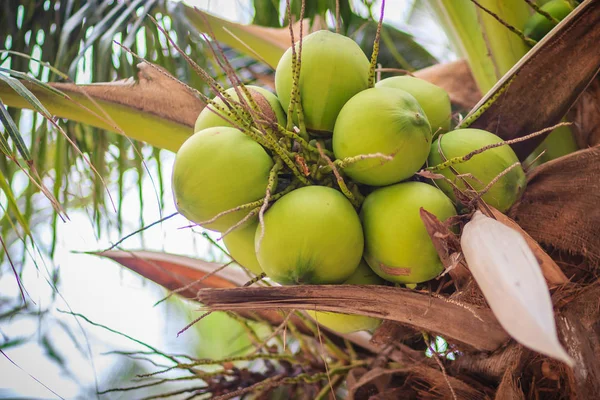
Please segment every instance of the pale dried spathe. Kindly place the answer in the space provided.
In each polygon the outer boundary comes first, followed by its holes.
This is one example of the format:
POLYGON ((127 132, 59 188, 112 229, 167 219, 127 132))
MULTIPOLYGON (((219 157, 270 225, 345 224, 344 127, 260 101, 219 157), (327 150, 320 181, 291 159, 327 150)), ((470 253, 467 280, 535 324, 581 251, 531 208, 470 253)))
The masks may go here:
POLYGON ((503 224, 476 211, 471 221, 465 225, 461 239, 461 247, 470 270, 482 291, 494 314, 504 329, 518 342, 531 349, 564 362, 572 366, 573 360, 562 347, 557 336, 552 304, 546 283, 537 260, 521 234, 503 224))

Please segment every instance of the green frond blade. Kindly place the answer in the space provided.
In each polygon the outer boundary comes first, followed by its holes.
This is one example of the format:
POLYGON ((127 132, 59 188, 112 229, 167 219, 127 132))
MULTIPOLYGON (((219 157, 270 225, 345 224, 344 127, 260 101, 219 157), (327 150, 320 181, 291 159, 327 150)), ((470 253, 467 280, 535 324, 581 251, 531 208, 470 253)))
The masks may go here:
MULTIPOLYGON (((18 151, 22 158, 28 162, 32 161, 31 160, 31 156, 17 127, 14 121, 0 98, 0 120, 6 129, 7 133, 14 143, 18 151)), ((7 157, 11 157, 11 152, 6 141, 3 136, 0 147, 7 157)))

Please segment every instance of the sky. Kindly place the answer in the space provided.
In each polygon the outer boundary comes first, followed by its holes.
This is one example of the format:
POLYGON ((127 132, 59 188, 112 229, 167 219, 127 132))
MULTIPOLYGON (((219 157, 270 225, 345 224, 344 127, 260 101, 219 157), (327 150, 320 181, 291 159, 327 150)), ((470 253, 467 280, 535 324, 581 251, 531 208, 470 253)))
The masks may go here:
MULTIPOLYGON (((62 298, 53 304, 50 319, 43 325, 51 327, 53 344, 65 359, 70 370, 77 374, 72 378, 41 354, 42 350, 35 340, 26 345, 7 350, 6 354, 21 368, 13 366, 5 357, 0 357, 0 398, 8 394, 9 388, 24 398, 57 398, 50 391, 34 380, 31 375, 65 398, 81 397, 79 381, 92 386, 96 377, 103 383, 103 377, 110 380, 110 373, 122 360, 114 356, 101 355, 113 348, 125 349, 131 347, 131 343, 105 331, 94 328, 83 322, 79 326, 74 318, 59 311, 71 309, 95 321, 164 349, 174 351, 200 346, 192 333, 177 338, 175 333, 197 314, 195 307, 189 303, 163 303, 155 308, 154 303, 166 296, 165 290, 112 262, 80 252, 104 250, 120 238, 115 229, 107 236, 99 238, 95 235, 94 223, 85 211, 69 212, 70 221, 59 226, 58 232, 59 242, 54 262, 60 267, 60 293, 62 298), (71 339, 58 323, 68 324, 79 336, 83 330, 88 337, 92 359, 74 349, 71 339)), ((158 250, 197 257, 212 258, 219 255, 211 252, 207 241, 189 229, 179 229, 189 224, 183 217, 178 216, 146 231, 142 237, 134 236, 123 244, 123 248, 158 250)), ((241 0, 186 0, 188 4, 193 5, 229 20, 247 23, 251 20, 248 2, 241 0)), ((33 300, 43 308, 51 291, 48 284, 50 262, 37 255, 38 268, 32 265, 25 269, 24 283, 33 300)), ((421 24, 411 28, 415 33, 428 32, 426 36, 419 35, 423 45, 442 60, 451 58, 444 41, 439 39, 441 30, 425 18, 421 24)), ((140 227, 138 194, 135 188, 136 175, 132 172, 128 179, 129 190, 124 199, 125 232, 132 232, 140 227)), ((147 177, 144 182, 144 223, 149 224, 160 218, 160 207, 152 181, 147 177)), ((16 319, 13 323, 2 326, 0 333, 11 337, 26 336, 41 339, 35 320, 16 319)), ((387 0, 386 21, 401 27, 411 2, 404 0, 387 0)), ((166 199, 161 215, 168 215, 176 211, 170 195, 170 169, 175 155, 163 152, 166 199)), ((0 281, 0 293, 5 296, 16 294, 17 287, 11 274, 5 274, 0 281)), ((38 240, 44 243, 49 243, 51 230, 42 228, 38 240)), ((156 169, 150 166, 153 179, 157 180, 156 169)))

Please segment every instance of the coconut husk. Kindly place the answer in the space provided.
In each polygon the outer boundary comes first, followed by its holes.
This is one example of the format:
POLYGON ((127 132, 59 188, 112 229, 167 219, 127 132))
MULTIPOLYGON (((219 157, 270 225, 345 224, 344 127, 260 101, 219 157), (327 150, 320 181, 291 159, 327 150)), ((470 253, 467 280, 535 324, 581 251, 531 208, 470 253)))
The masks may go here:
POLYGON ((569 120, 574 122, 572 129, 576 142, 580 148, 586 148, 600 145, 600 77, 597 77, 581 96, 575 105, 569 112, 567 116, 569 120))
POLYGON ((580 291, 574 291, 572 301, 568 302, 560 311, 557 317, 557 325, 560 336, 570 354, 577 362, 574 368, 566 371, 570 387, 574 392, 574 397, 578 399, 600 399, 600 280, 594 284, 580 291))
POLYGON ((546 163, 535 169, 528 177, 528 186, 523 196, 509 211, 509 215, 537 242, 571 254, 582 256, 593 265, 600 266, 600 198, 600 146, 579 151, 546 163))

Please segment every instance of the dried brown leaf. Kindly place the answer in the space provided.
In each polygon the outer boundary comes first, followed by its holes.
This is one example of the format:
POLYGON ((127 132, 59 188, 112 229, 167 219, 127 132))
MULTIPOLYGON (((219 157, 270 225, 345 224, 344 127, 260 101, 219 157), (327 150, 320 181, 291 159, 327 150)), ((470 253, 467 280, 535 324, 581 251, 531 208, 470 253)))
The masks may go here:
POLYGON ((585 148, 600 145, 600 77, 597 77, 590 86, 586 89, 572 109, 568 112, 568 118, 574 122, 572 129, 577 143, 580 148, 585 148))
POLYGON ((569 353, 577 362, 574 368, 567 370, 570 385, 576 399, 596 399, 600 397, 600 285, 597 281, 575 295, 574 300, 561 309, 557 318, 557 325, 562 340, 569 353))
POLYGON ((376 368, 369 370, 362 368, 359 370, 352 370, 352 376, 348 378, 347 383, 349 394, 349 400, 368 399, 372 395, 385 391, 390 385, 393 375, 390 371, 382 368, 376 368))
POLYGON ((212 310, 229 310, 233 311, 257 309, 265 310, 272 309, 306 309, 356 314, 397 321, 427 331, 439 333, 450 341, 458 342, 476 349, 485 350, 495 350, 508 340, 508 335, 501 327, 489 309, 484 309, 457 304, 439 296, 431 297, 426 294, 406 289, 392 287, 369 285, 307 285, 301 286, 225 289, 204 289, 199 292, 198 300, 212 310))
POLYGON ((492 354, 486 353, 479 353, 465 354, 457 358, 454 362, 449 365, 449 370, 451 374, 466 373, 483 377, 491 380, 500 381, 508 369, 513 365, 518 364, 523 352, 524 348, 516 342, 511 342, 509 345, 492 354))
POLYGON ((349 399, 354 400, 373 399, 371 398, 389 399, 389 396, 371 397, 388 392, 392 389, 396 381, 402 385, 399 389, 406 394, 412 392, 415 397, 410 398, 423 398, 418 393, 418 388, 427 388, 431 398, 448 399, 456 398, 462 400, 478 400, 486 398, 486 393, 479 390, 457 378, 446 375, 436 368, 419 365, 412 365, 405 368, 393 369, 385 369, 375 368, 363 374, 358 380, 354 376, 351 387, 349 383, 349 399))
POLYGON ((600 178, 600 146, 576 152, 544 164, 537 168, 529 175, 527 189, 521 199, 509 211, 509 215, 534 239, 538 242, 572 254, 584 256, 594 266, 600 266, 600 178))
POLYGON ((192 92, 173 79, 167 78, 172 75, 165 70, 163 75, 155 69, 149 66, 147 62, 137 64, 139 71, 137 81, 131 78, 119 81, 107 83, 98 83, 86 85, 79 85, 68 83, 50 83, 53 87, 69 94, 80 94, 85 93, 95 99, 118 104, 133 108, 143 112, 155 115, 167 120, 191 127, 193 127, 196 120, 205 103, 192 92))
POLYGON ((455 285, 459 290, 463 288, 467 281, 470 279, 471 275, 466 267, 466 263, 459 257, 460 251, 460 243, 458 237, 443 223, 433 214, 422 208, 420 210, 420 216, 436 250, 446 270, 445 273, 450 273, 455 285))
MULTIPOLYGON (((139 140, 160 148, 177 151, 183 142, 193 133, 192 127, 204 104, 193 91, 180 84, 167 72, 161 73, 162 69, 156 66, 152 67, 145 63, 141 63, 138 82, 132 78, 115 82, 78 85, 67 83, 49 83, 64 94, 58 94, 27 82, 22 82, 53 115, 84 123, 96 127, 125 135, 133 139, 139 140)), ((21 108, 32 108, 30 104, 5 84, 0 83, 0 93, 5 104, 21 108)))
POLYGON ((525 396, 521 388, 519 383, 522 371, 522 362, 524 350, 521 346, 515 346, 516 351, 517 351, 515 359, 511 363, 506 366, 506 370, 498 387, 494 400, 525 400, 525 396))
POLYGON ((515 376, 512 372, 507 371, 501 382, 499 386, 496 394, 493 400, 525 400, 525 396, 519 384, 519 378, 515 376))
POLYGON ((111 259, 170 290, 176 290, 182 287, 192 285, 184 291, 179 294, 192 299, 196 297, 197 291, 202 288, 230 288, 243 285, 249 278, 245 273, 233 266, 216 273, 213 272, 224 264, 207 262, 203 260, 172 254, 147 251, 128 251, 112 250, 96 254, 111 259), (211 273, 215 273, 197 284, 193 284, 211 273))
POLYGON ((412 328, 406 326, 394 321, 386 320, 376 329, 372 336, 371 343, 378 345, 390 345, 397 341, 401 341, 410 337, 412 337, 419 333, 412 328))

